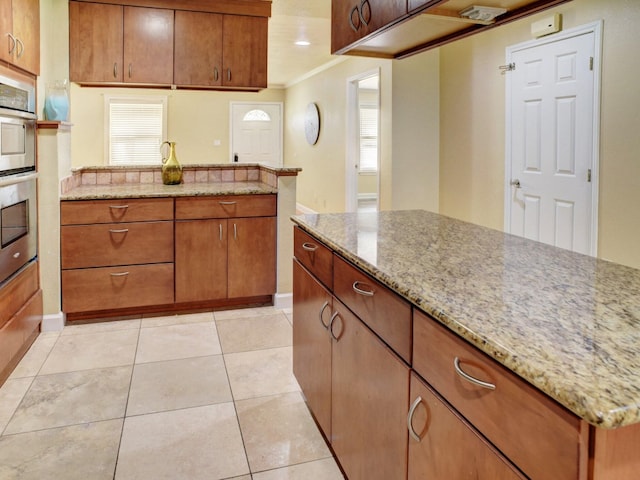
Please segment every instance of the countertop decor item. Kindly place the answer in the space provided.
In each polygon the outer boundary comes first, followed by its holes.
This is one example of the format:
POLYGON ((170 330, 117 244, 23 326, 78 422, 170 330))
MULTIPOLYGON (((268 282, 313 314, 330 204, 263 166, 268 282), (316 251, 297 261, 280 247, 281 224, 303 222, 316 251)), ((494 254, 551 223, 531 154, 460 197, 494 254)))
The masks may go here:
POLYGON ((169 156, 162 159, 162 180, 164 185, 176 185, 182 183, 182 167, 177 158, 175 150, 176 142, 166 141, 162 143, 161 148, 166 144, 169 145, 169 156))
POLYGON ((47 85, 44 109, 45 119, 51 121, 68 121, 69 101, 67 87, 67 79, 64 80, 59 80, 47 85))

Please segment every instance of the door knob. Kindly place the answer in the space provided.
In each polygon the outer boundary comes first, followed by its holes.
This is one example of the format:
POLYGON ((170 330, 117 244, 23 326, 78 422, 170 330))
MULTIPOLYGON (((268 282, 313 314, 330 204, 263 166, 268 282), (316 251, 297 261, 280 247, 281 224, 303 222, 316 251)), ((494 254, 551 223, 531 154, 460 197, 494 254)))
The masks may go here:
POLYGON ((521 185, 519 179, 513 179, 515 180, 511 180, 510 185, 515 187, 516 188, 521 188, 521 185))

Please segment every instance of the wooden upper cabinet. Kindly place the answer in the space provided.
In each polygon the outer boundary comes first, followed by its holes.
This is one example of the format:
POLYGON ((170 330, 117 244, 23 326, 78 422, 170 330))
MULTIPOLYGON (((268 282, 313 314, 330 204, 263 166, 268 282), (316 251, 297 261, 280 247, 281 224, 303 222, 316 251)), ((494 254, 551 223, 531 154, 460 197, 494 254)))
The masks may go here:
POLYGON ((160 9, 124 6, 124 82, 137 83, 173 84, 173 76, 174 10, 160 9))
POLYGON ((407 0, 332 0, 332 36, 331 49, 332 53, 342 50, 362 38, 398 20, 407 14, 407 0))
POLYGON ((70 80, 76 82, 123 82, 123 7, 119 5, 99 4, 83 2, 69 1, 69 18, 70 80))
POLYGON ((267 86, 267 53, 268 17, 255 17, 236 15, 225 15, 223 26, 223 85, 228 87, 247 88, 263 88, 267 86))
POLYGON ((175 18, 174 83, 178 85, 220 86, 222 82, 222 45, 223 15, 203 12, 175 11, 175 18))
POLYGON ((1 39, 0 58, 36 75, 40 74, 40 15, 39 0, 0 0, 0 33, 1 39))

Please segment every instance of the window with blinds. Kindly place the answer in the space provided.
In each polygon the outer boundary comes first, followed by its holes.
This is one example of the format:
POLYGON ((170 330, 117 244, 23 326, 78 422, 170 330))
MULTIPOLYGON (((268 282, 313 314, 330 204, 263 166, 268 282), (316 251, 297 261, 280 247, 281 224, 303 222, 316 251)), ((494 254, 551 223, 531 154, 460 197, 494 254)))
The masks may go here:
POLYGON ((160 146, 166 137, 167 97, 111 97, 105 96, 105 111, 108 117, 106 122, 108 138, 106 144, 109 165, 160 165, 162 157, 160 151, 160 146))
POLYGON ((377 105, 373 104, 360 104, 360 159, 359 168, 360 172, 377 172, 378 168, 378 110, 377 105))

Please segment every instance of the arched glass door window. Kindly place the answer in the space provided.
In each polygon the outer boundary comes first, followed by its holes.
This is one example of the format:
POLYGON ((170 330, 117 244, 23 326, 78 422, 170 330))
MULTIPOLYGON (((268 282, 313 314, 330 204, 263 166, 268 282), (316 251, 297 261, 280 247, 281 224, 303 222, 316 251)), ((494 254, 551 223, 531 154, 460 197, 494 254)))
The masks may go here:
POLYGON ((243 118, 243 121, 250 121, 269 122, 272 120, 269 114, 263 110, 258 109, 254 109, 246 113, 243 118))

